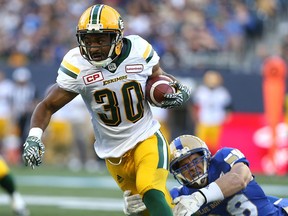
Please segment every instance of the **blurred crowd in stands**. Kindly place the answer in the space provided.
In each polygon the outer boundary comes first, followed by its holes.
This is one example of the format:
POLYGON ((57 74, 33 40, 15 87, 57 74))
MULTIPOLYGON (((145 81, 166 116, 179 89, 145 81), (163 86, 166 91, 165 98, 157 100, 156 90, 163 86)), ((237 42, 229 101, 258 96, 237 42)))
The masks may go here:
POLYGON ((7 60, 10 65, 17 66, 33 61, 59 62, 68 49, 77 46, 75 36, 77 22, 82 11, 89 6, 96 3, 105 3, 117 9, 121 14, 125 22, 125 34, 139 34, 152 43, 164 62, 166 68, 189 67, 205 62, 205 58, 213 56, 209 61, 220 55, 222 59, 236 57, 236 62, 247 53, 254 41, 263 37, 264 26, 263 21, 272 20, 280 14, 287 13, 288 2, 284 0, 168 0, 151 0, 147 1, 137 0, 103 0, 95 1, 89 0, 85 1, 71 0, 0 0, 0 18, 2 24, 0 30, 0 52, 1 60, 7 60))

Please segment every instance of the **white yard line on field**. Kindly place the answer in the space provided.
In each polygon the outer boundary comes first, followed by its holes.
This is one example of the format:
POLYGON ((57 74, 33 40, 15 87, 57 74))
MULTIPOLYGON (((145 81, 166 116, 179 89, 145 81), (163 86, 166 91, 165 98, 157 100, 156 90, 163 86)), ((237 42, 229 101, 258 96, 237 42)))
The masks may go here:
MULTIPOLYGON (((52 196, 30 195, 23 195, 23 197, 28 206, 29 205, 52 206, 58 206, 59 208, 74 209, 96 210, 109 211, 122 211, 123 205, 123 200, 121 199, 107 198, 88 198, 80 197, 64 196, 58 197, 60 196, 52 196)), ((10 204, 10 200, 8 196, 9 195, 4 194, 0 196, 0 205, 5 204, 3 205, 8 205, 10 204)))
MULTIPOLYGON (((69 176, 71 177, 53 176, 16 176, 17 183, 20 185, 25 186, 53 187, 69 188, 73 187, 84 188, 97 188, 114 189, 118 189, 118 187, 114 180, 110 176, 80 177, 75 177, 69 176)), ((283 197, 288 197, 288 186, 278 185, 272 185, 264 184, 260 186, 262 187, 266 194, 277 194, 283 197)), ((172 179, 167 180, 167 187, 170 188, 174 186, 178 186, 178 183, 172 179)))
MULTIPOLYGON (((28 195, 23 194, 23 196, 28 205, 56 206, 60 208, 73 209, 97 210, 108 211, 122 211, 123 205, 123 199, 107 198, 78 197, 72 196, 60 196, 28 195)), ((114 189, 118 189, 117 185, 111 177, 71 177, 49 176, 16 176, 17 184, 23 186, 45 187, 68 188, 97 188, 114 189)), ((268 185, 264 184, 266 185, 261 185, 266 194, 277 194, 283 197, 288 197, 287 190, 288 192, 288 186, 272 185, 268 185)), ((8 195, 4 194, 0 194, 0 205, 3 204, 8 205, 10 202, 8 195)), ((178 184, 173 180, 169 179, 167 185, 169 189, 178 184)))

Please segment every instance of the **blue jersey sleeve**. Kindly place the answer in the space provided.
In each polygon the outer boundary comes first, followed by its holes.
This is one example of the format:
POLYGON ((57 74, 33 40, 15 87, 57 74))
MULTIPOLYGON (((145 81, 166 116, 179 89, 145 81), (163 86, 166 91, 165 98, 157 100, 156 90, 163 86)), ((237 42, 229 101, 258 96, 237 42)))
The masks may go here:
MULTIPOLYGON (((288 215, 284 211, 284 207, 286 204, 286 202, 281 202, 281 205, 276 205, 269 200, 262 189, 253 178, 249 183, 246 188, 231 196, 226 198, 221 201, 217 201, 205 204, 199 210, 196 215, 253 215, 258 216, 277 215, 279 216, 284 215, 288 215)), ((223 148, 216 153, 211 160, 209 165, 208 174, 208 181, 209 183, 213 182, 220 177, 231 170, 232 166, 237 163, 245 163, 249 167, 249 162, 243 154, 238 149, 230 148, 223 148)), ((171 192, 172 198, 174 199, 178 196, 184 195, 188 195, 193 193, 198 190, 183 186, 181 187, 172 189, 171 192)))
POLYGON ((240 162, 247 164, 249 167, 249 162, 246 158, 242 152, 237 149, 233 148, 223 148, 217 152, 212 158, 210 162, 208 173, 208 179, 209 183, 213 182, 220 177, 231 170, 232 166, 237 163, 242 163, 240 162))

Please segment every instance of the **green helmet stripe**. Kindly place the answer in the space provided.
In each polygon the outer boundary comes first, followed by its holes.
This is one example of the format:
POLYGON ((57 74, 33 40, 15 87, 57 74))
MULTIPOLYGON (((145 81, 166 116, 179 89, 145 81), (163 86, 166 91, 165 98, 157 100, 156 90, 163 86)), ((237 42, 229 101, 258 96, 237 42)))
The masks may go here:
POLYGON ((91 11, 89 23, 92 24, 98 24, 100 21, 100 17, 102 9, 104 6, 105 5, 97 4, 99 5, 95 5, 92 9, 91 11))

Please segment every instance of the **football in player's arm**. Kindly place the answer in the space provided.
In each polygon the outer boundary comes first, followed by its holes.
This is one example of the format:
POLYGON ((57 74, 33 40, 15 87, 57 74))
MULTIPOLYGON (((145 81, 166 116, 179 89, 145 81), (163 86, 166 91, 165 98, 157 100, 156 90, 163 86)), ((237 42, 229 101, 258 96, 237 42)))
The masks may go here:
MULTIPOLYGON (((199 215, 249 215, 254 216, 283 215, 288 215, 288 199, 278 199, 280 198, 265 195, 262 189, 257 183, 249 168, 249 162, 239 150, 234 148, 222 148, 212 157, 207 145, 200 138, 190 135, 183 135, 173 140, 170 145, 171 155, 170 171, 177 180, 182 186, 173 188, 170 191, 172 197, 175 204, 173 211, 174 216, 199 215)), ((124 201, 126 209, 133 210, 134 203, 127 203, 132 199, 126 197, 124 201)), ((140 202, 136 204, 140 207, 140 202)))
MULTIPOLYGON (((90 6, 82 15, 79 20, 76 34, 79 47, 73 48, 65 55, 58 71, 57 81, 45 97, 36 107, 31 118, 31 129, 24 145, 23 158, 25 164, 33 168, 40 165, 45 151, 45 147, 41 140, 43 132, 47 127, 53 114, 80 94, 84 101, 90 113, 96 139, 94 146, 96 152, 99 157, 105 159, 106 165, 111 175, 123 191, 130 190, 132 194, 140 194, 150 215, 155 216, 163 215, 168 216, 172 215, 172 200, 166 185, 169 170, 169 159, 170 155, 168 143, 160 131, 160 123, 153 117, 150 106, 145 96, 145 87, 147 79, 152 76, 166 74, 159 65, 159 56, 150 44, 138 35, 123 36, 124 25, 120 14, 110 6, 101 4, 90 6)), ((161 104, 161 108, 171 108, 181 106, 191 97, 189 89, 174 79, 171 85, 177 89, 176 93, 164 95, 166 99, 161 104)))

